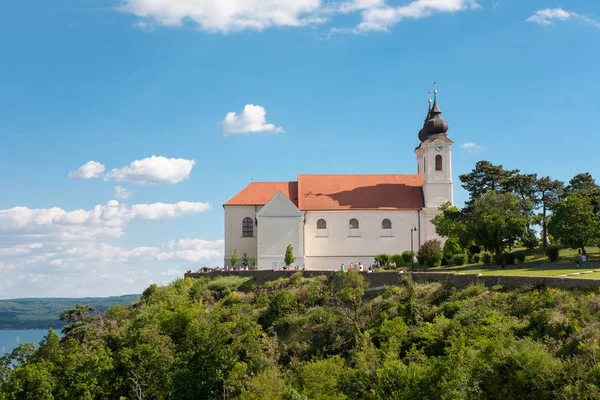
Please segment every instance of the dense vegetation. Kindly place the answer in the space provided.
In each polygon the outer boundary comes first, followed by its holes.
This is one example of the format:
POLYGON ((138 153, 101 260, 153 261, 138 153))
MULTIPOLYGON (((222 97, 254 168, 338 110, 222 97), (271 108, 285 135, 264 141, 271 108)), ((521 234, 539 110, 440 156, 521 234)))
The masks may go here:
POLYGON ((29 298, 5 300, 0 300, 0 330, 12 329, 16 330, 25 329, 59 329, 65 324, 59 318, 62 313, 65 309, 73 307, 76 303, 81 303, 93 306, 97 310, 102 311, 120 304, 131 304, 138 300, 141 295, 126 295, 113 297, 97 298, 29 298))
POLYGON ((0 400, 11 399, 427 399, 583 399, 600 397, 600 294, 596 292, 572 292, 543 288, 524 288, 513 291, 473 286, 461 291, 438 284, 415 285, 408 277, 397 287, 367 293, 362 275, 352 272, 333 277, 305 278, 300 272, 287 279, 256 285, 246 278, 233 276, 176 281, 167 287, 150 286, 134 306, 117 306, 102 313, 84 305, 67 311, 63 339, 51 331, 36 350, 27 343, 0 360, 0 400))

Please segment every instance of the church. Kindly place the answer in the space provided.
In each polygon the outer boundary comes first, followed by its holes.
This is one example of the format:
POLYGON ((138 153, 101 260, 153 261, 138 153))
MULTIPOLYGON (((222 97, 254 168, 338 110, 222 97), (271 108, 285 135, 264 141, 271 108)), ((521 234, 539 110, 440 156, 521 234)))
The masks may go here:
POLYGON ((275 269, 283 267, 286 247, 292 244, 296 260, 292 265, 309 270, 336 270, 342 264, 348 267, 352 261, 367 266, 374 263, 374 256, 381 253, 400 254, 413 246, 415 253, 422 243, 437 236, 431 221, 442 204, 453 201, 452 163, 451 158, 453 141, 447 135, 448 123, 443 119, 437 97, 437 90, 434 90, 434 101, 430 100, 426 119, 418 135, 419 145, 415 150, 416 160, 416 174, 348 175, 300 174, 295 182, 252 182, 224 204, 225 250, 224 266, 231 266, 231 256, 236 249, 238 258, 246 251, 252 262, 256 260, 259 269, 275 269))

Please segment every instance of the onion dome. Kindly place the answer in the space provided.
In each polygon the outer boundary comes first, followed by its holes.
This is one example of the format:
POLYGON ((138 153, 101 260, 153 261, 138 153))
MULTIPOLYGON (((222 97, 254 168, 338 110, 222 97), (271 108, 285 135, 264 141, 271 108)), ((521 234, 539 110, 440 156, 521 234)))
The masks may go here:
POLYGON ((430 98, 431 91, 429 91, 429 97, 428 104, 429 102, 428 111, 426 117, 424 121, 423 128, 419 131, 418 136, 419 140, 422 142, 426 140, 427 139, 427 135, 428 134, 424 133, 424 129, 425 125, 427 122, 431 117, 431 110, 432 112, 431 103, 431 96, 430 98))
POLYGON ((429 114, 429 119, 425 123, 423 128, 423 132, 422 136, 426 137, 430 135, 444 134, 448 131, 449 127, 447 122, 443 119, 441 115, 442 113, 438 105, 437 100, 437 89, 434 92, 434 99, 433 106, 429 114))

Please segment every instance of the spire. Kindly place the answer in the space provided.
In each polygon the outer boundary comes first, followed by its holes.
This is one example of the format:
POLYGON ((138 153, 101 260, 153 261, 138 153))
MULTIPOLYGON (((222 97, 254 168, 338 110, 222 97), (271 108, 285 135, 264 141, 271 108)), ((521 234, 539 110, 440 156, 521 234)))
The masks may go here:
POLYGON ((437 100, 437 93, 438 95, 437 86, 437 82, 434 78, 434 101, 433 106, 431 112, 433 114, 441 114, 441 111, 438 105, 437 100))
POLYGON ((448 131, 448 123, 443 119, 441 115, 442 113, 437 102, 437 82, 438 81, 434 80, 434 95, 433 106, 430 107, 430 110, 428 115, 428 119, 425 123, 422 131, 420 135, 421 142, 422 141, 431 135, 444 134, 448 131))

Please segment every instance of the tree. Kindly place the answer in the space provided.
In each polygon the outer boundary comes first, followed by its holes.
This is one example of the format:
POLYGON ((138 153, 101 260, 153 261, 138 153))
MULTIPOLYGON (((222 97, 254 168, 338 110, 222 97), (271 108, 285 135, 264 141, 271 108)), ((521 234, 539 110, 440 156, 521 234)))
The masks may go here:
POLYGON ((427 241, 422 244, 417 255, 420 264, 424 264, 430 267, 436 267, 441 265, 441 261, 443 257, 443 252, 440 240, 436 239, 432 239, 427 241))
POLYGON ((293 264, 295 260, 295 257, 293 253, 293 247, 290 243, 286 248, 284 260, 285 264, 285 265, 289 266, 293 264))
POLYGON ((484 246, 486 249, 495 251, 496 261, 499 265, 503 264, 502 254, 506 248, 513 245, 524 233, 529 220, 526 210, 523 210, 522 202, 514 195, 509 193, 498 193, 494 191, 490 191, 474 202, 471 213, 468 217, 468 224, 467 229, 475 243, 484 246))
POLYGON ((504 170, 502 165, 494 165, 488 161, 479 161, 471 172, 467 174, 460 175, 459 178, 462 183, 462 187, 469 193, 470 197, 469 204, 489 191, 506 191, 507 182, 515 175, 519 173, 519 170, 504 170))
POLYGON ((255 269, 257 268, 258 264, 258 258, 255 257, 252 263, 252 267, 255 269))
POLYGON ((236 248, 231 256, 230 260, 233 268, 234 267, 235 267, 239 260, 239 259, 237 255, 237 250, 236 248))
POLYGON ((550 233, 564 244, 572 248, 580 248, 583 254, 586 254, 585 246, 595 245, 599 239, 600 226, 598 217, 594 212, 593 206, 589 199, 579 194, 571 194, 568 198, 560 202, 554 211, 548 226, 550 233))
POLYGON ((442 208, 443 213, 435 217, 432 221, 439 235, 450 237, 460 237, 462 242, 470 243, 472 242, 494 252, 496 256, 496 263, 503 264, 502 255, 506 248, 513 245, 524 233, 530 219, 526 210, 523 209, 523 202, 511 193, 498 193, 494 191, 489 191, 476 200, 469 206, 460 211, 452 207, 442 208))
POLYGON ((245 267, 249 267, 250 263, 250 260, 248 255, 247 252, 244 252, 242 256, 242 265, 245 267))
POLYGON ((542 231, 542 243, 544 247, 547 247, 549 243, 548 238, 548 211, 552 211, 559 201, 564 191, 564 182, 557 180, 553 180, 549 177, 544 177, 539 179, 538 180, 536 186, 538 191, 538 195, 540 200, 541 212, 539 215, 541 219, 542 231))
POLYGON ((593 177, 588 173, 579 173, 570 180, 569 185, 565 189, 566 195, 574 194, 578 194, 586 198, 591 203, 595 214, 600 214, 600 187, 596 183, 593 177))

